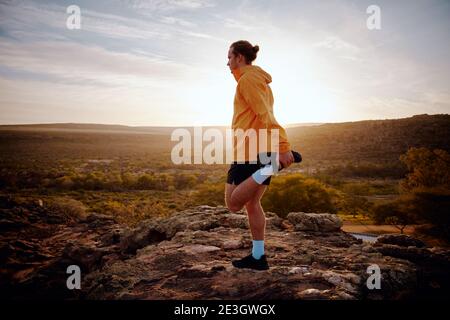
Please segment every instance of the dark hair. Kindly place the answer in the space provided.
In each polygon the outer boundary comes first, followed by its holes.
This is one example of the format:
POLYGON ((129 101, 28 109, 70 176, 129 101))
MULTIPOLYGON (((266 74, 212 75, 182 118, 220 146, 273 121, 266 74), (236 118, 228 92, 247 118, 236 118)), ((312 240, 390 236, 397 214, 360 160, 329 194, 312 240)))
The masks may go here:
POLYGON ((229 47, 234 49, 232 51, 234 55, 240 54, 244 56, 246 63, 249 64, 256 59, 257 55, 257 53, 259 50, 259 46, 257 45, 254 46, 249 42, 245 40, 240 40, 235 42, 229 47))

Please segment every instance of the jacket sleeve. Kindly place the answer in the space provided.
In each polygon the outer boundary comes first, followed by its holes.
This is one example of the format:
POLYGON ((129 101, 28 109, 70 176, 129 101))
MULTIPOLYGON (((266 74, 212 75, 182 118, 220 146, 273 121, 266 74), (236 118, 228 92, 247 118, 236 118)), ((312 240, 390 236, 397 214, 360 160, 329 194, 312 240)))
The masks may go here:
POLYGON ((279 125, 274 116, 272 107, 269 101, 270 89, 266 83, 264 82, 249 78, 242 78, 239 82, 239 91, 245 102, 246 102, 269 131, 269 135, 271 129, 279 129, 279 153, 290 152, 291 148, 287 138, 287 135, 283 127, 279 125))

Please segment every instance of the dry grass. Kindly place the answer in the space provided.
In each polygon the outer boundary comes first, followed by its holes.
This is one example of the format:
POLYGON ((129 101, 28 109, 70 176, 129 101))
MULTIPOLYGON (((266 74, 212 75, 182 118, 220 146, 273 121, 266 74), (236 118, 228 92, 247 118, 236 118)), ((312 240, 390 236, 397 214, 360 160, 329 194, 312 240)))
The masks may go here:
MULTIPOLYGON (((377 234, 400 233, 399 229, 392 225, 377 225, 357 224, 350 222, 345 222, 344 220, 344 224, 342 228, 343 231, 351 233, 362 233, 377 234)), ((415 226, 407 226, 404 230, 404 234, 413 235, 415 231, 415 226)))

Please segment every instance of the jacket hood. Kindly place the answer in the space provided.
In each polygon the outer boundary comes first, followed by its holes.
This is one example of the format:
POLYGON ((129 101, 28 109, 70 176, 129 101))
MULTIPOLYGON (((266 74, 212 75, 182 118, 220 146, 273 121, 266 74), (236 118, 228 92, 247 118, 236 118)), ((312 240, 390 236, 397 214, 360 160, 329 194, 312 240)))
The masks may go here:
POLYGON ((233 75, 238 82, 241 77, 241 76, 247 73, 252 76, 256 77, 266 82, 267 83, 271 83, 272 79, 271 75, 258 66, 254 65, 247 65, 236 69, 232 71, 233 75))

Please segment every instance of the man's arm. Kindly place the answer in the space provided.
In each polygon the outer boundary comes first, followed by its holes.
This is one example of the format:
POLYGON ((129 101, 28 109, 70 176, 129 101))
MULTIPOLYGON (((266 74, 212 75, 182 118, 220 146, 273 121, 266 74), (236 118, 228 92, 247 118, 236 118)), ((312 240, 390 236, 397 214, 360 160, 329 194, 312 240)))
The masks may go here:
POLYGON ((245 101, 250 106, 257 116, 259 120, 263 123, 268 130, 275 129, 279 129, 279 149, 280 155, 292 150, 288 141, 286 132, 282 126, 277 122, 269 105, 269 102, 267 98, 267 84, 263 82, 255 81, 251 79, 242 78, 239 82, 239 90, 245 101))

